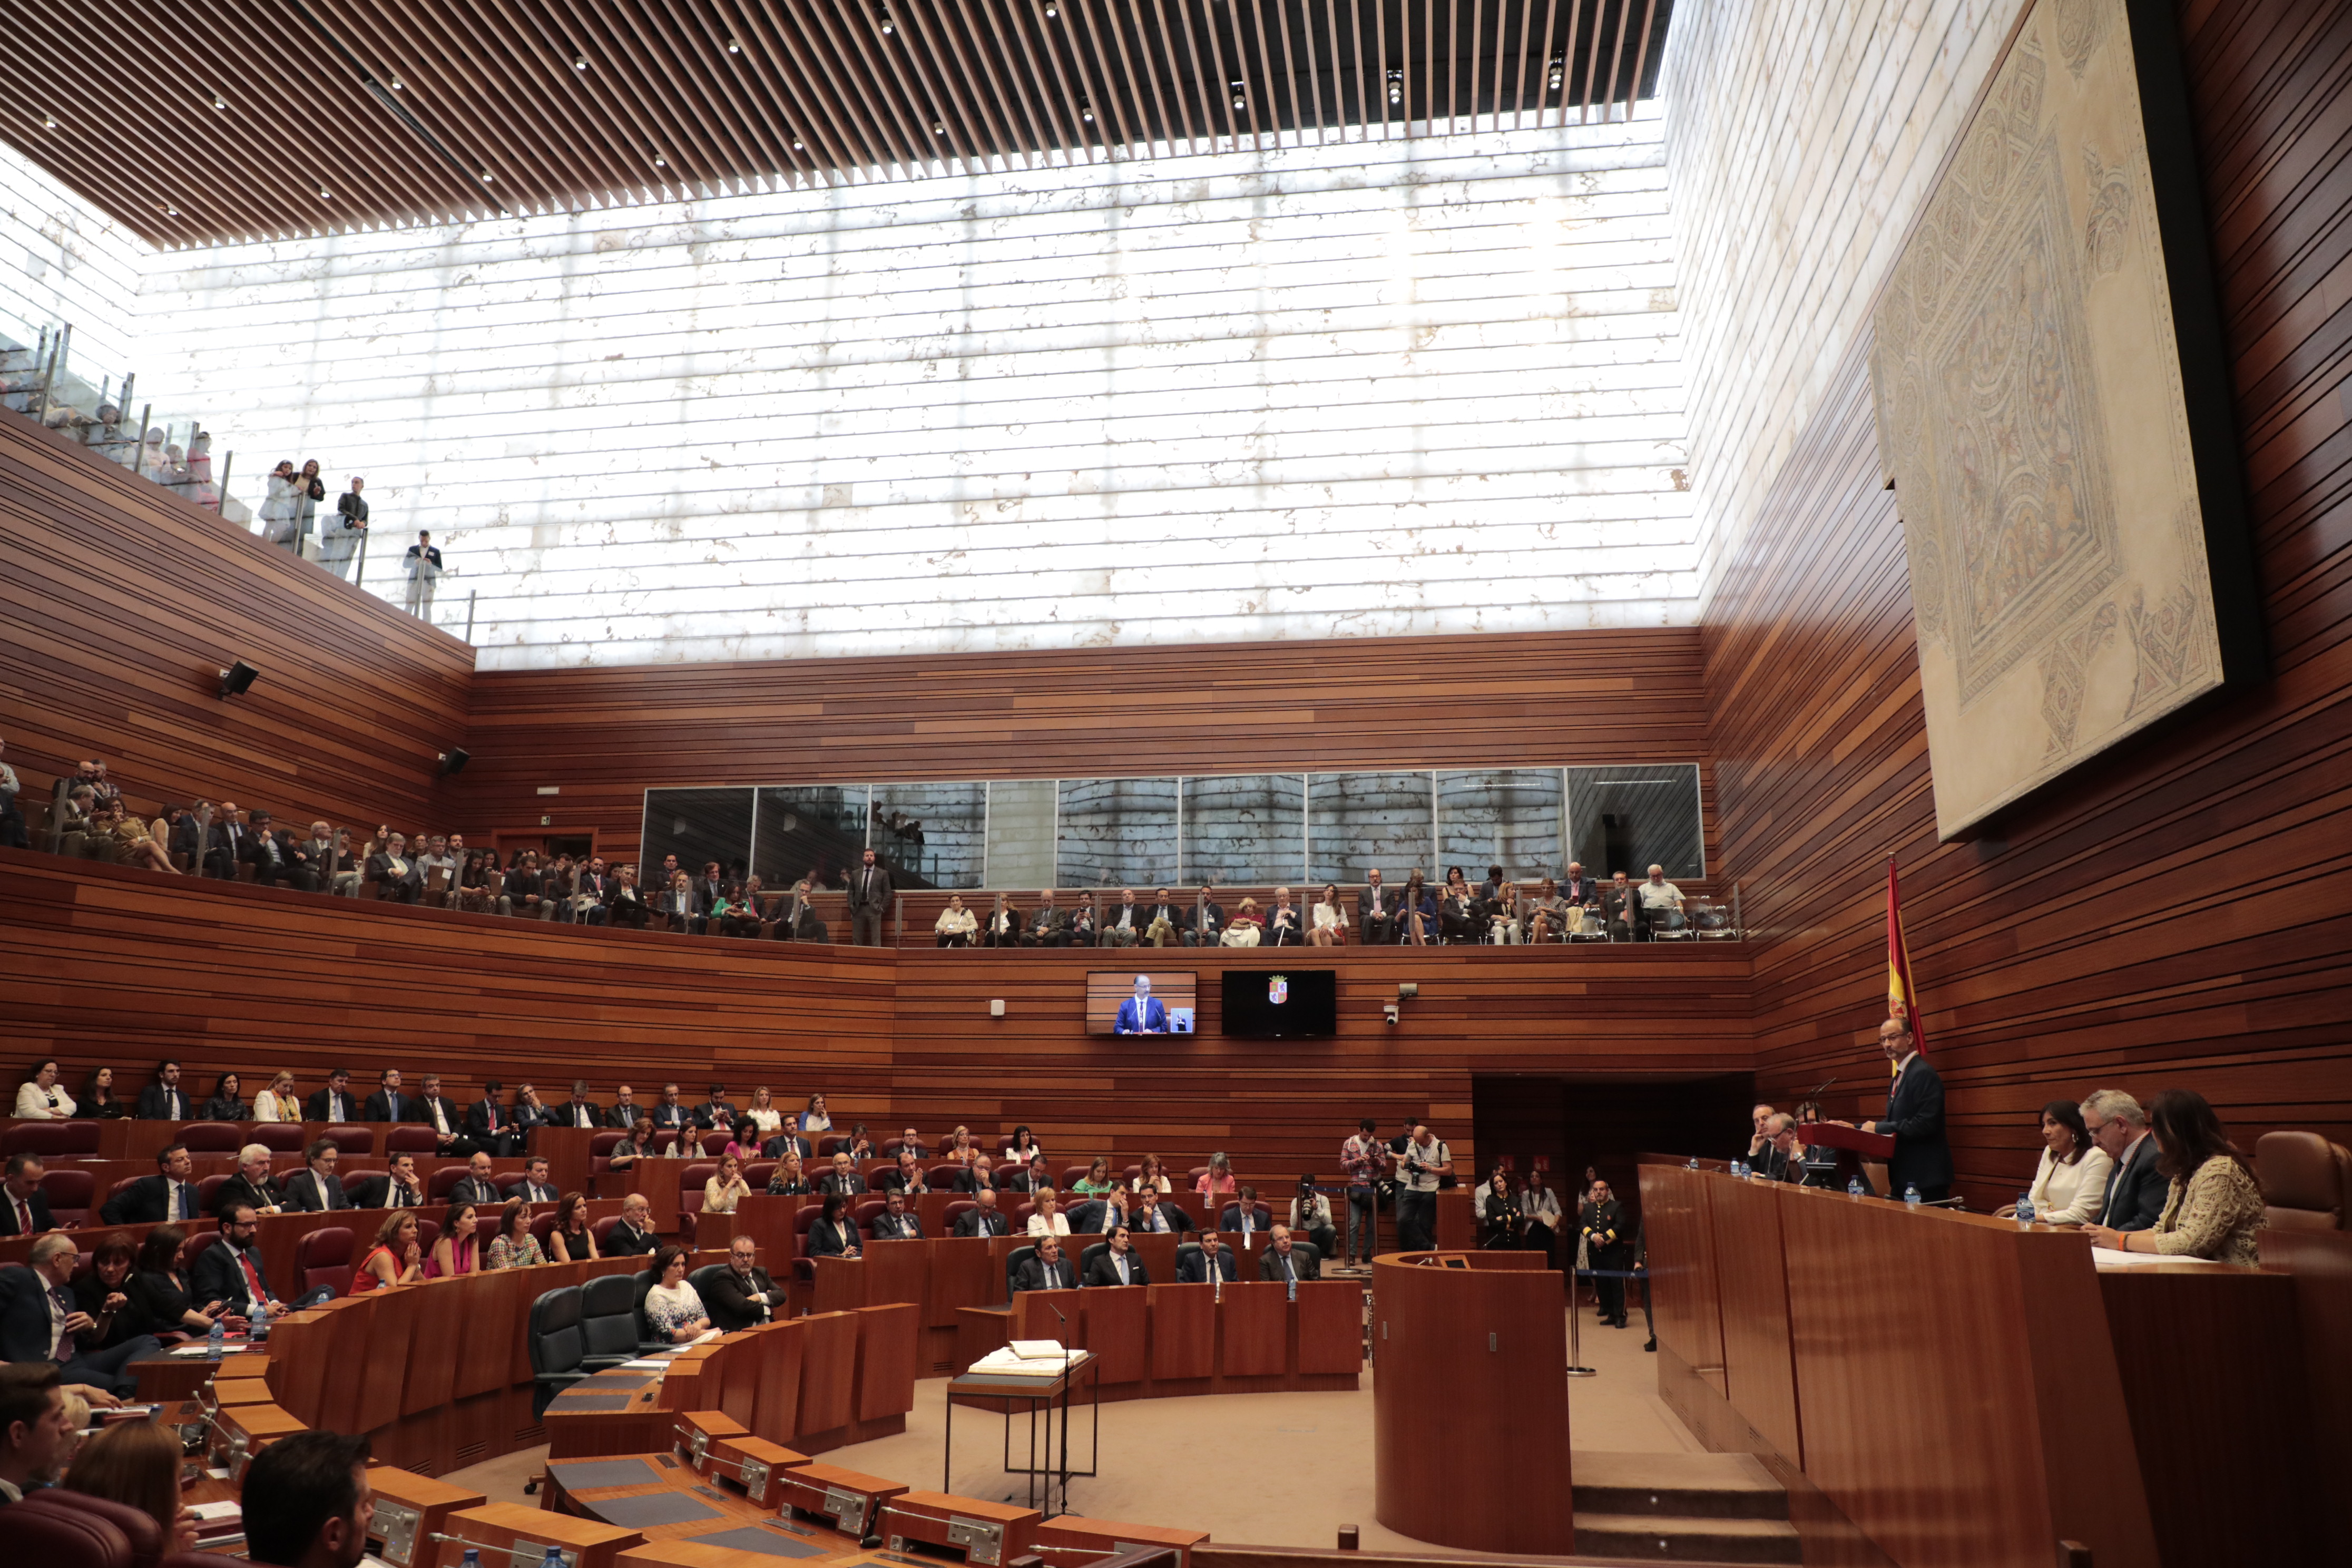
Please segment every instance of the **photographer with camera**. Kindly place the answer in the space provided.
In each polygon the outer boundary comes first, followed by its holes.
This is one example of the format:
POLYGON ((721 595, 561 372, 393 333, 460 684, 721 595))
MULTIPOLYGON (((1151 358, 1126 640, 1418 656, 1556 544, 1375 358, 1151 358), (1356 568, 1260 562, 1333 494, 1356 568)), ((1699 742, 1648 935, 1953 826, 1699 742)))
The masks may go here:
POLYGON ((1301 1175, 1289 1209, 1287 1226, 1315 1247, 1319 1257, 1329 1258, 1335 1254, 1337 1243, 1329 1199, 1318 1190, 1315 1177, 1311 1174, 1301 1175))
POLYGON ((1436 1139, 1424 1121, 1416 1120, 1399 1158, 1397 1207, 1398 1244, 1402 1250, 1433 1250, 1435 1246, 1435 1196, 1444 1178, 1452 1174, 1450 1150, 1444 1142, 1436 1139))
POLYGON ((1381 1187, 1393 1158, 1387 1145, 1376 1136, 1376 1126, 1371 1117, 1360 1119, 1357 1134, 1344 1141, 1339 1158, 1348 1183, 1346 1194, 1349 1211, 1348 1262, 1368 1265, 1371 1261, 1381 1187))

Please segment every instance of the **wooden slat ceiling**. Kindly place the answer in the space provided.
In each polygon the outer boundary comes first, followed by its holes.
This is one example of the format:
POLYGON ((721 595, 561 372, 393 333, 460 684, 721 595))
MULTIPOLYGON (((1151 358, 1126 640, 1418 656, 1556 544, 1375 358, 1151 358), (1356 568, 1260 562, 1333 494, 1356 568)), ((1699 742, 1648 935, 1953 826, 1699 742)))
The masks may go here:
POLYGON ((0 0, 0 136, 152 244, 186 245, 689 197, 761 188, 1252 148, 1621 119, 1654 89, 1672 0, 0 0))

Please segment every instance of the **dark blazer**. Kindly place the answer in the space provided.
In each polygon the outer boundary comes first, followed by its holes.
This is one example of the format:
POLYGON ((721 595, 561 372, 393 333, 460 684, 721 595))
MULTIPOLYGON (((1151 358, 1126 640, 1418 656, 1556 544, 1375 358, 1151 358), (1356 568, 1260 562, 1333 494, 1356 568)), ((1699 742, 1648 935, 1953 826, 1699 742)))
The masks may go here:
POLYGON ((635 1120, 649 1113, 648 1108, 641 1103, 633 1101, 625 1107, 617 1103, 603 1112, 605 1127, 625 1131, 633 1128, 635 1120))
MULTIPOLYGON (((26 1201, 33 1226, 32 1230, 21 1234, 37 1234, 57 1228, 44 1192, 37 1187, 26 1201)), ((15 1199, 0 1191, 0 1236, 12 1236, 19 1234, 15 1199)))
POLYGON ((1102 1235, 1106 1233, 1106 1218, 1111 1211, 1107 1201, 1097 1198, 1085 1200, 1072 1205, 1065 1212, 1073 1234, 1102 1235))
MULTIPOLYGON (((190 1300, 207 1303, 219 1300, 232 1314, 250 1317, 253 1304, 246 1278, 226 1241, 217 1240, 197 1252, 189 1274, 190 1300)), ((262 1280, 264 1289, 274 1294, 263 1266, 262 1255, 258 1247, 246 1248, 246 1256, 262 1280)))
POLYGON ((502 1206, 506 1198, 494 1181, 478 1180, 469 1174, 455 1184, 450 1194, 451 1203, 473 1204, 478 1208, 502 1206))
MULTIPOLYGON (((101 1207, 101 1218, 109 1225, 163 1224, 170 1213, 170 1183, 164 1175, 159 1173, 140 1178, 131 1186, 110 1197, 101 1207)), ((201 1213, 194 1183, 181 1183, 187 1213, 193 1215, 201 1213)))
POLYGON ((380 1089, 366 1097, 362 1112, 362 1120, 372 1122, 404 1122, 415 1120, 419 1110, 419 1095, 404 1090, 401 1092, 396 1113, 386 1090, 380 1089))
POLYGON ((379 851, 367 857, 363 876, 365 881, 380 884, 387 897, 412 899, 421 896, 422 878, 414 854, 401 857, 405 871, 404 876, 394 877, 390 870, 391 858, 387 852, 379 851))
POLYGON ((794 1132, 787 1131, 767 1140, 761 1149, 762 1157, 780 1160, 788 1152, 797 1153, 804 1165, 814 1157, 813 1142, 794 1132))
MULTIPOLYGON (((1274 1222, 1270 1205, 1254 1200, 1251 1205, 1250 1227, 1253 1234, 1269 1232, 1274 1222)), ((1219 1214, 1217 1228, 1223 1232, 1237 1233, 1242 1230, 1241 1205, 1237 1202, 1225 1205, 1219 1214)))
POLYGON ((232 1202, 241 1202, 253 1207, 257 1213, 265 1208, 285 1206, 275 1183, 267 1178, 258 1187, 240 1171, 229 1178, 215 1193, 212 1212, 216 1217, 232 1202))
POLYGON ((683 1105, 667 1105, 657 1101, 644 1110, 656 1130, 688 1128, 694 1124, 690 1108, 683 1105))
POLYGON ((896 1166, 878 1172, 870 1184, 877 1191, 905 1191, 920 1183, 928 1191, 927 1174, 919 1164, 916 1169, 914 1181, 910 1183, 905 1172, 896 1166))
POLYGON ((1886 1163, 1891 1194, 1899 1198, 1907 1185, 1917 1184, 1924 1192, 1933 1188, 1948 1188, 1954 1177, 1954 1162, 1946 1133, 1944 1089, 1939 1075, 1923 1055, 1915 1056, 1890 1089, 1886 1116, 1879 1121, 1876 1131, 1894 1134, 1897 1144, 1886 1163))
MULTIPOLYGON (((1392 942, 1402 907, 1402 889, 1398 887, 1384 884, 1380 889, 1381 913, 1391 922, 1389 940, 1392 942)), ((1373 894, 1369 885, 1357 897, 1358 918, 1356 930, 1357 939, 1368 944, 1372 942, 1369 921, 1372 914, 1373 894)))
MULTIPOLYGON (((304 1120, 315 1122, 341 1122, 356 1119, 361 1114, 363 1103, 356 1094, 345 1090, 342 1096, 346 1116, 331 1115, 330 1090, 323 1089, 308 1096, 304 1105, 304 1120)), ((367 1120, 385 1120, 370 1116, 367 1120)))
POLYGON ((587 1118, 586 1126, 592 1129, 601 1128, 605 1125, 603 1110, 592 1100, 571 1099, 559 1107, 551 1108, 551 1118, 552 1124, 567 1127, 580 1126, 579 1112, 584 1109, 587 1118))
POLYGON ((506 1106, 498 1107, 498 1123, 494 1131, 490 1123, 490 1104, 488 1100, 477 1100, 466 1110, 463 1126, 467 1133, 478 1140, 501 1136, 519 1130, 519 1119, 506 1106))
POLYGON ((693 1109, 694 1125, 705 1131, 712 1131, 723 1128, 731 1128, 740 1118, 740 1113, 730 1101, 722 1100, 716 1102, 707 1101, 698 1103, 693 1109))
MULTIPOLYGON (((1204 931, 1210 935, 1220 935, 1225 923, 1225 910, 1213 900, 1206 905, 1210 921, 1204 931)), ((1175 922, 1181 931, 1189 932, 1196 931, 1200 906, 1197 902, 1184 907, 1181 920, 1175 922)))
POLYGON ((325 1198, 322 1204, 320 1189, 321 1178, 307 1168, 289 1173, 283 1184, 281 1207, 289 1212, 321 1212, 348 1209, 352 1206, 344 1192, 340 1177, 331 1175, 324 1178, 325 1198))
POLYGON ((869 869, 862 865, 850 870, 847 877, 848 907, 853 914, 870 910, 878 915, 888 908, 893 890, 892 882, 887 869, 880 864, 877 856, 877 864, 869 869))
POLYGON ((429 1125, 433 1123, 432 1110, 437 1105, 452 1136, 462 1136, 467 1128, 465 1110, 446 1095, 429 1098, 421 1094, 411 1100, 404 1099, 404 1106, 414 1107, 409 1121, 429 1125))
POLYGON ((985 1211, 975 1208, 960 1215, 954 1223, 954 1234, 960 1237, 971 1237, 983 1235, 999 1236, 1009 1234, 1010 1219, 1001 1209, 985 1211))
POLYGON ((730 1266, 715 1276, 701 1292, 712 1325, 730 1333, 750 1328, 761 1321, 782 1317, 785 1303, 780 1299, 769 1303, 765 1320, 751 1295, 777 1292, 772 1279, 765 1269, 754 1267, 747 1282, 730 1266))
POLYGON ((0 1359, 11 1363, 47 1362, 51 1354, 51 1323, 47 1304, 47 1281, 28 1266, 19 1264, 0 1267, 0 1359))
POLYGON ((2125 1163, 2113 1170, 2105 1192, 2105 1200, 2098 1225, 2119 1231, 2149 1230, 2160 1216, 2168 1194, 2168 1182, 2157 1171, 2158 1152, 2154 1136, 2144 1136, 2125 1163))
MULTIPOLYGON (((1117 1286, 1121 1284, 1112 1253, 1108 1247, 1088 1267, 1083 1282, 1087 1287, 1117 1286)), ((1130 1250, 1129 1257, 1129 1277, 1126 1283, 1135 1285, 1147 1285, 1150 1282, 1147 1269, 1141 1258, 1130 1250)))
POLYGON ((1024 936, 1042 938, 1067 934, 1070 923, 1068 912, 1058 906, 1042 906, 1031 913, 1022 929, 1024 936))
POLYGON ((921 1233, 919 1215, 909 1211, 895 1216, 887 1212, 875 1217, 871 1226, 872 1237, 877 1241, 896 1239, 921 1239, 921 1233))
POLYGON ((849 1247, 860 1245, 856 1226, 851 1221, 829 1222, 821 1217, 811 1224, 808 1233, 807 1254, 812 1257, 843 1255, 849 1247))
MULTIPOLYGON (((138 1336, 159 1331, 142 1304, 134 1288, 136 1273, 126 1276, 121 1289, 126 1300, 118 1310, 102 1339, 87 1332, 81 1336, 79 1348, 86 1351, 112 1348, 138 1336)), ((100 1317, 109 1289, 94 1270, 75 1277, 68 1290, 76 1308, 96 1320, 100 1317)), ((170 1326, 173 1331, 179 1327, 176 1318, 170 1326)))
POLYGON ((826 1194, 839 1194, 845 1196, 854 1196, 866 1194, 870 1190, 864 1179, 854 1168, 846 1173, 825 1172, 816 1183, 816 1191, 826 1194))
POLYGON ((1024 1261, 1015 1274, 1013 1288, 1015 1292, 1052 1289, 1076 1289, 1078 1280, 1075 1267, 1066 1253, 1057 1262, 1049 1266, 1042 1257, 1034 1256, 1024 1261))
POLYGON ((226 1099, 216 1096, 204 1102, 198 1112, 201 1119, 210 1121, 240 1121, 251 1119, 249 1103, 240 1099, 226 1099))
MULTIPOLYGON (((1320 1279, 1319 1258, 1295 1248, 1288 1257, 1296 1267, 1297 1278, 1303 1281, 1320 1279)), ((1261 1255, 1259 1268, 1262 1279, 1271 1281, 1285 1281, 1281 1258, 1270 1245, 1261 1255)))
MULTIPOLYGON (((1194 1250, 1181 1253, 1178 1260, 1178 1281, 1185 1283, 1210 1283, 1210 1272, 1205 1251, 1194 1250)), ((1217 1255, 1217 1273, 1228 1282, 1237 1279, 1236 1255, 1232 1248, 1220 1247, 1217 1255)))
POLYGON ((1153 1234, 1152 1215, 1155 1209, 1166 1226, 1166 1233, 1181 1235, 1193 1229, 1193 1223, 1189 1212, 1172 1202, 1164 1201, 1155 1205, 1130 1202, 1129 1224, 1139 1234, 1153 1234))
POLYGON ((184 1090, 168 1091, 169 1095, 176 1097, 176 1104, 167 1103, 167 1090, 160 1083, 151 1083, 141 1090, 137 1104, 136 1118, 142 1120, 185 1120, 191 1116, 195 1101, 184 1090))
POLYGON ((1139 931, 1146 931, 1156 920, 1166 919, 1172 928, 1182 924, 1183 907, 1169 903, 1154 903, 1150 905, 1139 905, 1140 918, 1135 925, 1139 931))
POLYGON ((1003 1173, 1001 1167, 994 1184, 999 1192, 1035 1193, 1055 1185, 1049 1173, 1041 1183, 1027 1168, 1016 1167, 1008 1173, 1003 1173))
POLYGON ((635 1230, 625 1220, 614 1226, 600 1245, 601 1256, 649 1256, 658 1250, 661 1244, 659 1237, 653 1232, 635 1230))

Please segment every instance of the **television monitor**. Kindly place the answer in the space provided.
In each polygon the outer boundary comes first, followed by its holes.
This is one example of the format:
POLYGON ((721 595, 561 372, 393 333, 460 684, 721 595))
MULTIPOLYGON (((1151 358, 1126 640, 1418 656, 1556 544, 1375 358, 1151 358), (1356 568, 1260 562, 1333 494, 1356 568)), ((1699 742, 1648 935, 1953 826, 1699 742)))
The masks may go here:
POLYGON ((1086 1013, 1089 1033, 1099 1035, 1118 1034, 1118 1020, 1122 1005, 1133 994, 1135 979, 1139 973, 1150 977, 1152 997, 1163 1005, 1167 1016, 1169 1034, 1191 1034, 1196 1031, 1196 973, 1127 969, 1087 973, 1086 1013))
POLYGON ((1284 969, 1280 970, 1226 970, 1223 976, 1223 1032, 1229 1036, 1249 1037, 1288 1037, 1327 1036, 1336 1033, 1336 973, 1330 970, 1284 969))

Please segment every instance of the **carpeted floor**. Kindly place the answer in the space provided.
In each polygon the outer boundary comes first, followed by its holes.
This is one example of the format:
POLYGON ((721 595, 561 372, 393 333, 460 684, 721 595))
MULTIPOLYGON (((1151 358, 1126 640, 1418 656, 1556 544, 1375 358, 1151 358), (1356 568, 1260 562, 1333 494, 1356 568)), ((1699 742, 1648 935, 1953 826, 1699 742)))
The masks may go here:
MULTIPOLYGON (((1341 1525, 1357 1525, 1366 1551, 1427 1549, 1377 1524, 1373 1510, 1372 1373, 1356 1393, 1257 1394, 1127 1402, 1101 1406, 1099 1477, 1073 1480, 1071 1509, 1094 1518, 1203 1527, 1219 1542, 1330 1548, 1341 1525)), ((905 1434, 826 1453, 829 1464, 977 1498, 1022 1501, 1024 1483, 1002 1468, 1003 1418, 967 1410, 956 1412, 954 1461, 941 1483, 946 1427, 945 1379, 919 1382, 905 1434)), ((1655 1396, 1655 1360, 1644 1351, 1639 1311, 1626 1331, 1588 1326, 1581 1339, 1584 1359, 1600 1375, 1570 1381, 1571 1429, 1577 1448, 1620 1452, 1697 1453, 1701 1447, 1655 1396)), ((544 1449, 504 1457, 446 1478, 499 1500, 529 1503, 521 1484, 543 1466, 544 1449)), ((1083 1468, 1092 1416, 1081 1407, 1072 1431, 1072 1461, 1083 1468)), ((1027 1421, 1014 1422, 1014 1458, 1020 1460, 1027 1421)))

